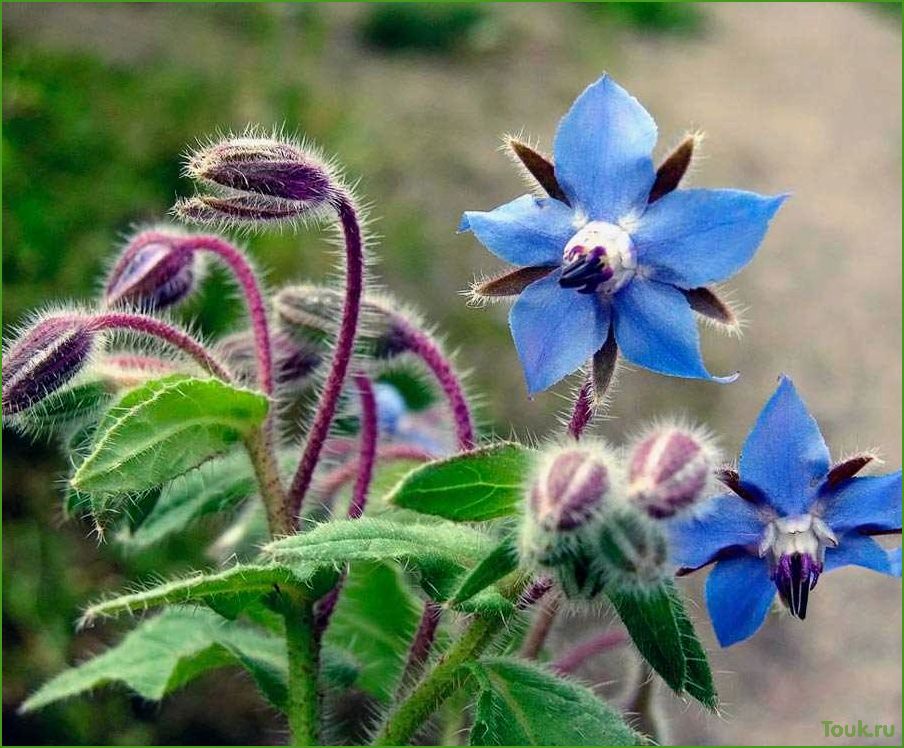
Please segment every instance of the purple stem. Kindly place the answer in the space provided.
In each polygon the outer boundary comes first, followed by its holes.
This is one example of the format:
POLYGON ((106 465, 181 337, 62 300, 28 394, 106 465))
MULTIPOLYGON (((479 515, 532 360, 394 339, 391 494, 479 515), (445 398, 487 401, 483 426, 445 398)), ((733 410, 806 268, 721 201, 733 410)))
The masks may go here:
POLYGON ((191 251, 208 251, 217 255, 229 266, 243 290, 256 346, 259 384, 265 394, 270 395, 273 391, 273 377, 272 348, 266 309, 256 276, 247 259, 241 251, 225 240, 215 235, 191 235, 182 240, 181 245, 191 251))
POLYGON ((373 387, 369 378, 362 374, 356 374, 353 379, 358 390, 361 408, 360 449, 358 461, 359 467, 353 490, 352 498, 347 513, 348 519, 357 519, 363 514, 372 480, 377 449, 378 433, 377 406, 373 387))
POLYGON ((406 688, 408 684, 413 683, 420 674, 432 648, 441 616, 442 606, 432 601, 427 601, 417 630, 410 649, 400 683, 400 692, 406 688))
POLYGON ((517 603, 517 608, 522 611, 529 608, 538 602, 552 589, 553 583, 552 579, 546 576, 541 576, 534 580, 521 595, 517 603))
POLYGON ((469 451, 475 448, 475 437, 471 414, 462 386, 451 365, 435 342, 427 333, 412 325, 404 318, 396 317, 397 332, 401 335, 404 348, 420 357, 432 372, 443 391, 449 403, 455 424, 458 446, 461 451, 469 451))
POLYGON ((120 312, 104 312, 90 317, 89 326, 95 330, 124 329, 155 337, 160 339, 191 356, 204 370, 223 381, 230 382, 232 378, 222 365, 214 359, 204 346, 192 337, 177 328, 150 316, 140 314, 120 312))
POLYGON ((526 659, 536 659, 541 651, 559 611, 560 607, 560 599, 558 595, 546 598, 538 611, 535 619, 523 642, 521 650, 521 656, 526 659))
POLYGON ((331 366, 307 440, 304 450, 291 486, 288 499, 289 513, 297 530, 303 501, 312 481, 314 472, 331 426, 353 354, 364 284, 363 248, 360 228, 354 206, 347 197, 341 197, 337 209, 345 240, 346 264, 346 290, 341 322, 331 366))
POLYGON ((573 672, 590 658, 621 645, 627 641, 627 636, 625 631, 621 629, 608 629, 578 644, 555 660, 551 667, 553 671, 562 674, 568 674, 573 672))
POLYGON ((572 415, 568 425, 568 432, 575 440, 579 440, 583 432, 591 420, 593 413, 592 403, 593 389, 592 381, 588 379, 581 388, 575 401, 572 415))

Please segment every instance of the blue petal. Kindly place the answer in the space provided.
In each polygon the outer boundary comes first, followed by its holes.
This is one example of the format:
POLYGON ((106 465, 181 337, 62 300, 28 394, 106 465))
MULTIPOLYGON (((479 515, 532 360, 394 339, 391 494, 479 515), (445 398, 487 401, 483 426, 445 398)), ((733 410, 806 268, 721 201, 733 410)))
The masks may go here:
POLYGON ((902 526, 902 474, 900 470, 895 473, 879 476, 854 478, 843 483, 828 497, 824 500, 822 517, 836 533, 843 533, 850 530, 889 531, 899 531, 902 526))
POLYGON ((830 456, 817 424, 798 395, 791 380, 783 376, 776 391, 761 412, 742 449, 738 470, 743 481, 755 485, 764 495, 766 500, 782 515, 795 515, 805 513, 813 502, 817 486, 826 475, 830 466, 830 456))
POLYGON ((594 295, 580 294, 574 290, 561 288, 558 283, 561 272, 557 270, 528 286, 521 294, 511 310, 509 321, 516 347, 524 369, 528 390, 531 395, 546 389, 585 364, 603 344, 608 334, 610 319, 609 309, 594 295))
POLYGON ((702 358, 696 319, 684 294, 673 286, 636 277, 615 295, 615 335, 618 346, 626 359, 642 367, 667 375, 727 382, 734 381, 738 376, 714 377, 706 370, 702 358))
POLYGON ((749 192, 730 190, 693 189, 673 191, 656 202, 644 213, 632 235, 640 266, 652 268, 654 278, 686 288, 703 286, 722 281, 735 274, 751 260, 766 233, 770 221, 787 196, 765 197, 749 192))
POLYGON ((528 266, 542 266, 559 264, 566 244, 576 230, 573 224, 574 214, 570 208, 559 201, 549 198, 537 198, 531 195, 524 195, 489 212, 471 211, 465 212, 458 228, 459 232, 471 230, 485 247, 502 259, 515 265, 528 266))
POLYGON ((664 522, 669 541, 670 562, 679 568, 696 569, 712 561, 720 551, 758 545, 764 533, 764 521, 755 507, 738 496, 728 494, 715 497, 702 503, 696 511, 664 522))
POLYGON ((707 579, 705 590, 708 611, 719 643, 726 647, 752 636, 761 626, 776 594, 776 589, 770 577, 767 562, 754 556, 746 555, 719 561, 707 579))
POLYGON ((579 208, 592 219, 605 219, 613 224, 635 210, 639 212, 645 206, 655 175, 651 154, 657 138, 657 129, 654 120, 638 101, 605 74, 582 93, 559 124, 554 144, 555 174, 560 185, 574 207, 579 208))
POLYGON ((839 537, 838 547, 826 549, 825 568, 826 572, 850 565, 859 566, 892 576, 901 577, 901 549, 888 549, 884 548, 872 538, 854 533, 839 537))

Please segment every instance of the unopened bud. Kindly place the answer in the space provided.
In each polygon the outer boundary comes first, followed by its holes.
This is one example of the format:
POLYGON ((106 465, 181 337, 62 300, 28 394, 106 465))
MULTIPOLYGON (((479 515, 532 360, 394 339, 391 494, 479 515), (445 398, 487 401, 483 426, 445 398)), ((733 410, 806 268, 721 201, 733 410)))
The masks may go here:
POLYGON ((218 142, 191 155, 187 167, 187 172, 191 177, 241 192, 249 192, 314 205, 328 202, 334 195, 333 181, 326 164, 319 158, 307 150, 294 144, 269 138, 239 137, 218 142))
POLYGON ((197 265, 194 253, 182 245, 183 236, 171 231, 142 231, 129 242, 106 284, 105 301, 108 306, 125 304, 147 309, 161 309, 178 303, 187 297, 196 286, 197 265))
POLYGON ((630 451, 628 462, 628 490, 630 500, 650 516, 659 519, 669 517, 705 497, 714 476, 715 454, 705 438, 689 429, 675 426, 656 427, 636 442, 630 451))
POLYGON ((94 336, 84 318, 74 314, 46 317, 30 328, 10 346, 3 357, 2 412, 4 416, 13 415, 27 409, 64 385, 82 369, 90 357, 93 346, 94 336))
POLYGON ((668 553, 666 537, 658 524, 631 507, 623 507, 608 515, 599 526, 594 545, 604 568, 607 581, 615 581, 621 584, 654 584, 661 580, 665 572, 668 553))
MULTIPOLYGON (((274 298, 274 307, 281 329, 297 337, 320 343, 330 340, 337 333, 343 310, 344 296, 340 291, 329 287, 310 285, 297 285, 283 288, 274 298)), ((406 340, 396 324, 396 313, 385 304, 371 298, 365 298, 361 305, 361 321, 356 342, 358 353, 376 358, 392 358, 408 349, 406 340)))
MULTIPOLYGON (((274 378, 278 386, 297 386, 304 383, 322 361, 322 354, 313 346, 281 332, 277 332, 271 335, 271 342, 274 372, 274 378)), ((249 384, 254 383, 258 375, 258 366, 256 344, 253 335, 249 332, 240 332, 225 338, 218 344, 218 351, 232 373, 239 381, 249 384)))

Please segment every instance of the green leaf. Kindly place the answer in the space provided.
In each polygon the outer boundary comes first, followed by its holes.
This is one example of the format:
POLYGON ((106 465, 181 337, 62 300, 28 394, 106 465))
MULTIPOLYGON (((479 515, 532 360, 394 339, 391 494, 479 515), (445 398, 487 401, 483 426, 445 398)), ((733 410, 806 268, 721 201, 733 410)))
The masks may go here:
POLYGON ((389 520, 363 517, 357 520, 338 520, 322 524, 308 531, 271 543, 263 551, 279 563, 341 567, 347 562, 362 561, 392 561, 399 562, 420 572, 425 590, 436 600, 443 601, 451 594, 466 570, 476 565, 492 548, 492 539, 473 528, 446 522, 421 525, 400 523, 389 520))
POLYGON ((697 638, 680 596, 671 580, 665 580, 654 587, 645 588, 635 587, 609 588, 606 593, 620 617, 639 652, 676 694, 688 693, 709 708, 716 708, 717 698, 705 652, 697 638))
POLYGON ((406 654, 420 617, 419 601, 408 589, 399 570, 391 565, 380 563, 354 563, 350 568, 324 638, 325 644, 346 653, 362 666, 354 685, 387 702, 393 695, 405 664, 406 654))
POLYGON ((280 586, 290 586, 306 590, 313 600, 329 589, 337 575, 330 573, 317 573, 317 567, 296 565, 292 569, 275 565, 237 565, 227 570, 213 573, 199 573, 189 577, 162 583, 144 590, 119 596, 91 605, 83 612, 81 625, 91 625, 97 618, 137 612, 160 606, 194 603, 207 605, 226 618, 234 618, 246 607, 280 586))
POLYGON ((111 398, 110 392, 102 381, 83 381, 52 393, 18 416, 17 421, 25 431, 39 435, 62 433, 71 431, 90 418, 95 417, 101 409, 111 398))
POLYGON ((105 416, 98 427, 92 452, 75 473, 72 482, 76 489, 94 494, 114 494, 146 490, 186 473, 211 458, 228 450, 262 422, 267 413, 268 403, 265 397, 252 391, 235 388, 214 379, 198 379, 178 374, 150 381, 126 394, 105 416))
POLYGON ((644 744, 642 738, 626 725, 618 713, 603 702, 590 690, 572 681, 558 677, 535 665, 509 658, 486 658, 466 666, 476 687, 473 724, 470 735, 470 745, 569 745, 628 746, 644 744))
POLYGON ((168 536, 183 530, 194 521, 205 515, 229 510, 245 499, 256 493, 257 485, 252 466, 246 452, 242 450, 218 459, 212 460, 167 484, 153 508, 133 532, 119 539, 135 549, 143 549, 161 541, 168 536))
POLYGON ((46 683, 21 706, 21 712, 29 712, 56 701, 83 693, 103 685, 116 682, 122 683, 145 699, 158 700, 210 669, 239 663, 247 669, 269 701, 280 709, 285 702, 287 677, 284 644, 280 638, 265 631, 225 621, 209 611, 198 609, 175 608, 143 621, 116 646, 79 666, 65 671, 46 683))
POLYGON ((517 514, 522 498, 525 479, 530 470, 533 457, 532 451, 516 443, 502 443, 426 464, 410 472, 393 490, 387 500, 394 505, 456 521, 483 521, 517 514))
POLYGON ((513 536, 507 536, 462 580, 459 586, 450 599, 450 604, 454 606, 469 600, 482 591, 518 568, 519 557, 513 536))

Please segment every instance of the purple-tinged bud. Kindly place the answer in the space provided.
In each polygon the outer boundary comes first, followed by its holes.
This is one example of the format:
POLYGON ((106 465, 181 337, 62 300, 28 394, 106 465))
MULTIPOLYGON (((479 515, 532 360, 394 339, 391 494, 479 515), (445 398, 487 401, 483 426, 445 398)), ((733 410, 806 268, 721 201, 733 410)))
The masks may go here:
MULTIPOLYGON (((297 340, 282 332, 277 332, 271 336, 271 344, 273 352, 274 376, 276 382, 280 387, 298 386, 303 385, 323 360, 322 352, 316 349, 313 345, 297 340)), ((258 372, 257 352, 254 337, 250 332, 240 332, 224 338, 217 346, 220 356, 238 381, 248 384, 255 383, 258 372)))
POLYGON ((612 486, 609 469, 600 454, 591 449, 579 447, 570 447, 553 455, 531 485, 529 496, 529 508, 534 521, 546 531, 572 531, 586 524, 598 513, 612 486))
POLYGON ((190 156, 186 170, 192 178, 244 193, 253 193, 316 206, 329 202, 335 195, 333 181, 328 166, 318 157, 306 149, 295 144, 270 138, 240 137, 225 140, 197 151, 190 156))
POLYGON ((706 495, 714 476, 715 454, 705 438, 689 429, 675 426, 664 426, 653 429, 635 443, 630 451, 628 461, 628 492, 630 500, 652 517, 659 519, 669 517, 700 500, 706 495))
POLYGON ((147 309, 162 309, 178 303, 187 297, 196 287, 197 265, 194 252, 183 246, 181 234, 154 230, 141 232, 129 242, 107 281, 105 292, 105 303, 110 307, 124 305, 147 309))
POLYGON ((42 319, 29 329, 7 349, 3 358, 2 411, 4 416, 14 415, 27 409, 57 390, 74 377, 86 364, 92 353, 94 337, 84 318, 77 315, 60 315, 42 319))

